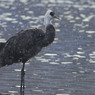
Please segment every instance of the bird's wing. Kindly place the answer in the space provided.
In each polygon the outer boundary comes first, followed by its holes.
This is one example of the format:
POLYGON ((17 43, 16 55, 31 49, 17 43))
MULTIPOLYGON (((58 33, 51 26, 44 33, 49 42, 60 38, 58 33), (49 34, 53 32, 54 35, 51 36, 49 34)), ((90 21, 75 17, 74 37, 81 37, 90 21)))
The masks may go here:
POLYGON ((44 35, 44 34, 42 30, 40 29, 31 29, 23 31, 22 31, 11 37, 6 43, 4 49, 5 47, 5 51, 9 52, 7 51, 11 52, 9 51, 14 52, 23 51, 27 49, 27 50, 33 47, 38 45, 39 47, 41 44, 42 39, 43 41, 44 35))

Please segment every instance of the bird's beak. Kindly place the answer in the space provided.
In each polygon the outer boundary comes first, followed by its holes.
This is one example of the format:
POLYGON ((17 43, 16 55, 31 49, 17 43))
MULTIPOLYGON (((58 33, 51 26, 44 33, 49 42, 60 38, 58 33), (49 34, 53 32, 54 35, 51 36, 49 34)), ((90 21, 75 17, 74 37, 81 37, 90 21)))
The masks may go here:
POLYGON ((54 15, 53 18, 59 19, 60 18, 54 15))

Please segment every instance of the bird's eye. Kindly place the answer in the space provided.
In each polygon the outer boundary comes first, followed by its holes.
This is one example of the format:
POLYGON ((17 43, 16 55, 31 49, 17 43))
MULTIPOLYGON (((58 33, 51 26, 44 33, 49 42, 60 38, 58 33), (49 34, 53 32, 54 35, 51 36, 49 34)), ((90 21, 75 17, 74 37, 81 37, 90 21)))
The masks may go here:
POLYGON ((50 12, 50 15, 53 16, 54 16, 55 13, 54 12, 50 12))

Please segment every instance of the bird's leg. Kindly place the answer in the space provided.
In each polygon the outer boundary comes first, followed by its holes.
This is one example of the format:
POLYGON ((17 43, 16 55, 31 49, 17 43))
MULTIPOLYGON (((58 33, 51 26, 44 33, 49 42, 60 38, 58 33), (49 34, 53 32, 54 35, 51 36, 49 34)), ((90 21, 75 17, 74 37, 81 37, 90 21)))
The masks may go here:
POLYGON ((24 90, 25 88, 24 83, 25 85, 24 80, 25 70, 24 72, 25 63, 23 63, 23 66, 21 72, 21 84, 20 91, 20 95, 24 95, 24 90))
MULTIPOLYGON (((22 83, 23 87, 23 95, 24 95, 25 86, 25 82, 24 79, 25 73, 24 68, 23 70, 23 75, 22 73, 23 77, 23 85, 22 83)), ((23 68, 25 67, 25 63, 23 63, 23 68)))

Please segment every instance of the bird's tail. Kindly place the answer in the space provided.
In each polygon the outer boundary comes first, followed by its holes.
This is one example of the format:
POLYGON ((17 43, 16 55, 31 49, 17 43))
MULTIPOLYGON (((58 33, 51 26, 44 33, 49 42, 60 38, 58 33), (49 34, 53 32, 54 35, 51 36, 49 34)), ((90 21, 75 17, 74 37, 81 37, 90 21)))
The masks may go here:
POLYGON ((1 58, 2 54, 2 50, 5 45, 5 43, 1 42, 0 45, 0 68, 3 67, 2 62, 2 56, 1 58))

